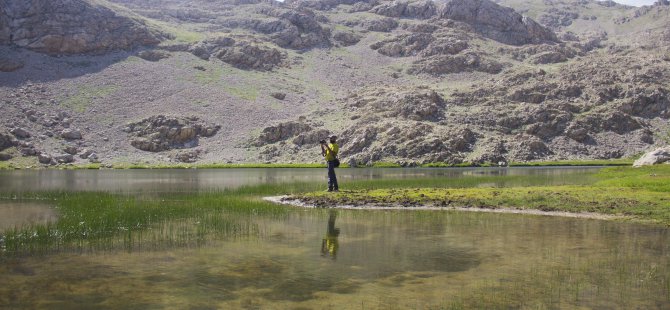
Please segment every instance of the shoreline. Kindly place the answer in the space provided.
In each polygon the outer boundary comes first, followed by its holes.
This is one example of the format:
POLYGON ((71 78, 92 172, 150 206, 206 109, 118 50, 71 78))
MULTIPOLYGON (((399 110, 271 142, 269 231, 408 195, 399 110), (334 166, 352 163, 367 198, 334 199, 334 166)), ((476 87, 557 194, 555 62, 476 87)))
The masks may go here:
MULTIPOLYGON (((229 169, 262 168, 282 169, 287 168, 299 168, 312 169, 325 168, 325 164, 319 163, 308 163, 292 164, 274 163, 270 164, 254 163, 226 164, 185 164, 163 165, 158 164, 154 165, 150 164, 85 164, 81 165, 63 164, 51 166, 39 164, 24 165, 17 165, 11 162, 0 162, 0 170, 150 170, 173 169, 229 169)), ((554 168, 587 167, 591 168, 602 167, 614 167, 631 166, 633 162, 612 162, 592 161, 574 162, 568 163, 557 161, 558 162, 516 163, 511 163, 506 166, 469 164, 456 165, 426 164, 413 166, 387 165, 383 164, 377 165, 351 167, 344 163, 339 169, 391 168, 393 169, 416 168, 448 169, 469 168, 554 168)))
MULTIPOLYGON (((368 203, 358 205, 336 204, 332 207, 324 207, 329 208, 348 210, 395 210, 418 211, 451 211, 476 212, 506 214, 536 215, 545 216, 551 216, 571 218, 593 219, 600 220, 617 220, 630 218, 626 216, 610 215, 600 213, 586 212, 577 213, 564 211, 544 211, 536 209, 489 208, 477 207, 452 207, 454 206, 442 207, 427 204, 407 207, 399 204, 376 204, 368 203)), ((261 198, 265 201, 278 204, 311 209, 321 208, 314 204, 307 203, 299 199, 285 195, 280 196, 270 196, 261 198)))

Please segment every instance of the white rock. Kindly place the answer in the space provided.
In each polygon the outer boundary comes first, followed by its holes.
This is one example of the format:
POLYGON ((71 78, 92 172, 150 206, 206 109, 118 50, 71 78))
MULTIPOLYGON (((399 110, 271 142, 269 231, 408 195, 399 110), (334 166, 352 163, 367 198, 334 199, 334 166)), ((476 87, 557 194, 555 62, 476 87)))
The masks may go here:
POLYGON ((670 146, 667 147, 659 148, 653 151, 649 152, 645 154, 640 158, 634 162, 633 167, 639 167, 649 165, 653 165, 662 163, 670 161, 670 146))

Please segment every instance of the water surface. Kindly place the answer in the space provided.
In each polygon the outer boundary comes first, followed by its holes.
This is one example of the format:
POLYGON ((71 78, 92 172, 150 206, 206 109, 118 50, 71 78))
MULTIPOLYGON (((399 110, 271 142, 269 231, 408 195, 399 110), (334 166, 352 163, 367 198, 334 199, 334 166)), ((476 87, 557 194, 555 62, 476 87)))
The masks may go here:
MULTIPOLYGON (((94 246, 83 244, 42 252, 0 256, 0 308, 25 309, 313 309, 459 309, 465 308, 584 309, 670 309, 670 231, 662 227, 594 220, 505 214, 465 213, 450 211, 391 211, 303 209, 279 206, 278 212, 244 212, 237 209, 224 209, 203 219, 180 218, 154 224, 151 228, 127 233, 94 246)), ((51 172, 42 183, 28 171, 14 180, 28 184, 37 183, 40 190, 73 188, 130 192, 163 191, 165 186, 175 190, 190 191, 277 182, 322 181, 324 172, 312 169, 264 171, 244 169, 240 171, 107 171, 78 173, 68 182, 56 181, 58 173, 73 173, 69 171, 51 172)), ((594 170, 568 169, 490 169, 338 170, 343 178, 462 178, 520 173, 536 175, 547 184, 576 184, 594 170)), ((21 187, 4 178, 5 185, 21 187)))

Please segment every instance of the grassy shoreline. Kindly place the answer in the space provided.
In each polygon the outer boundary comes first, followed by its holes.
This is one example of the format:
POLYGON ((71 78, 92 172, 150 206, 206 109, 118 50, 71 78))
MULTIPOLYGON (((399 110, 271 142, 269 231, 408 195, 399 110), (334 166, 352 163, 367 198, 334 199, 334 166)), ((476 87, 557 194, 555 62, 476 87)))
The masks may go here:
MULTIPOLYGON (((97 163, 87 164, 69 164, 52 166, 48 166, 36 163, 28 164, 27 163, 0 162, 0 170, 42 170, 46 169, 65 170, 89 170, 112 169, 120 170, 131 169, 225 169, 248 168, 325 168, 325 163, 218 163, 196 164, 148 164, 126 163, 118 163, 105 165, 97 163)), ((634 160, 585 160, 583 161, 552 161, 530 162, 515 162, 509 163, 508 167, 568 167, 591 166, 601 166, 605 167, 614 166, 631 166, 634 160)), ((498 167, 497 165, 487 164, 461 163, 463 164, 429 163, 412 167, 417 168, 457 168, 480 167, 498 167)), ((405 168, 399 164, 388 162, 379 162, 369 166, 362 166, 358 168, 405 168)), ((351 168, 348 164, 342 163, 341 168, 351 168)))
POLYGON ((509 209, 580 213, 584 212, 623 217, 638 222, 651 223, 670 226, 670 165, 640 168, 619 167, 615 168, 606 168, 596 174, 593 181, 584 185, 485 187, 405 187, 401 186, 386 188, 348 190, 337 193, 315 192, 292 196, 292 198, 322 207, 331 207, 339 205, 378 206, 382 205, 423 206, 481 208, 486 209, 509 209))

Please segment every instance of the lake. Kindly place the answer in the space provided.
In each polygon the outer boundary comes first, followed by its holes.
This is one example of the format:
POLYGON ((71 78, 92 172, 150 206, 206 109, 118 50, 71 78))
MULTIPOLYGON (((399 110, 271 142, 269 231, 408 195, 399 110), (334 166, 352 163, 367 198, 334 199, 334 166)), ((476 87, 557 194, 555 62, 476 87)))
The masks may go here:
MULTIPOLYGON (((260 200, 265 193, 281 194, 307 185, 314 189, 325 187, 325 169, 224 169, 216 170, 85 170, 0 171, 0 227, 4 232, 0 260, 0 308, 23 309, 159 309, 422 309, 513 308, 670 309, 670 230, 664 227, 608 221, 540 216, 439 211, 401 211, 309 209, 271 205, 260 200), (110 225, 124 220, 124 210, 136 205, 151 213, 146 219, 136 212, 137 224, 110 225), (100 216, 73 220, 91 208, 100 216)), ((338 169, 342 188, 370 180, 453 180, 453 186, 499 186, 584 184, 597 168, 509 168, 395 169, 338 169)))

